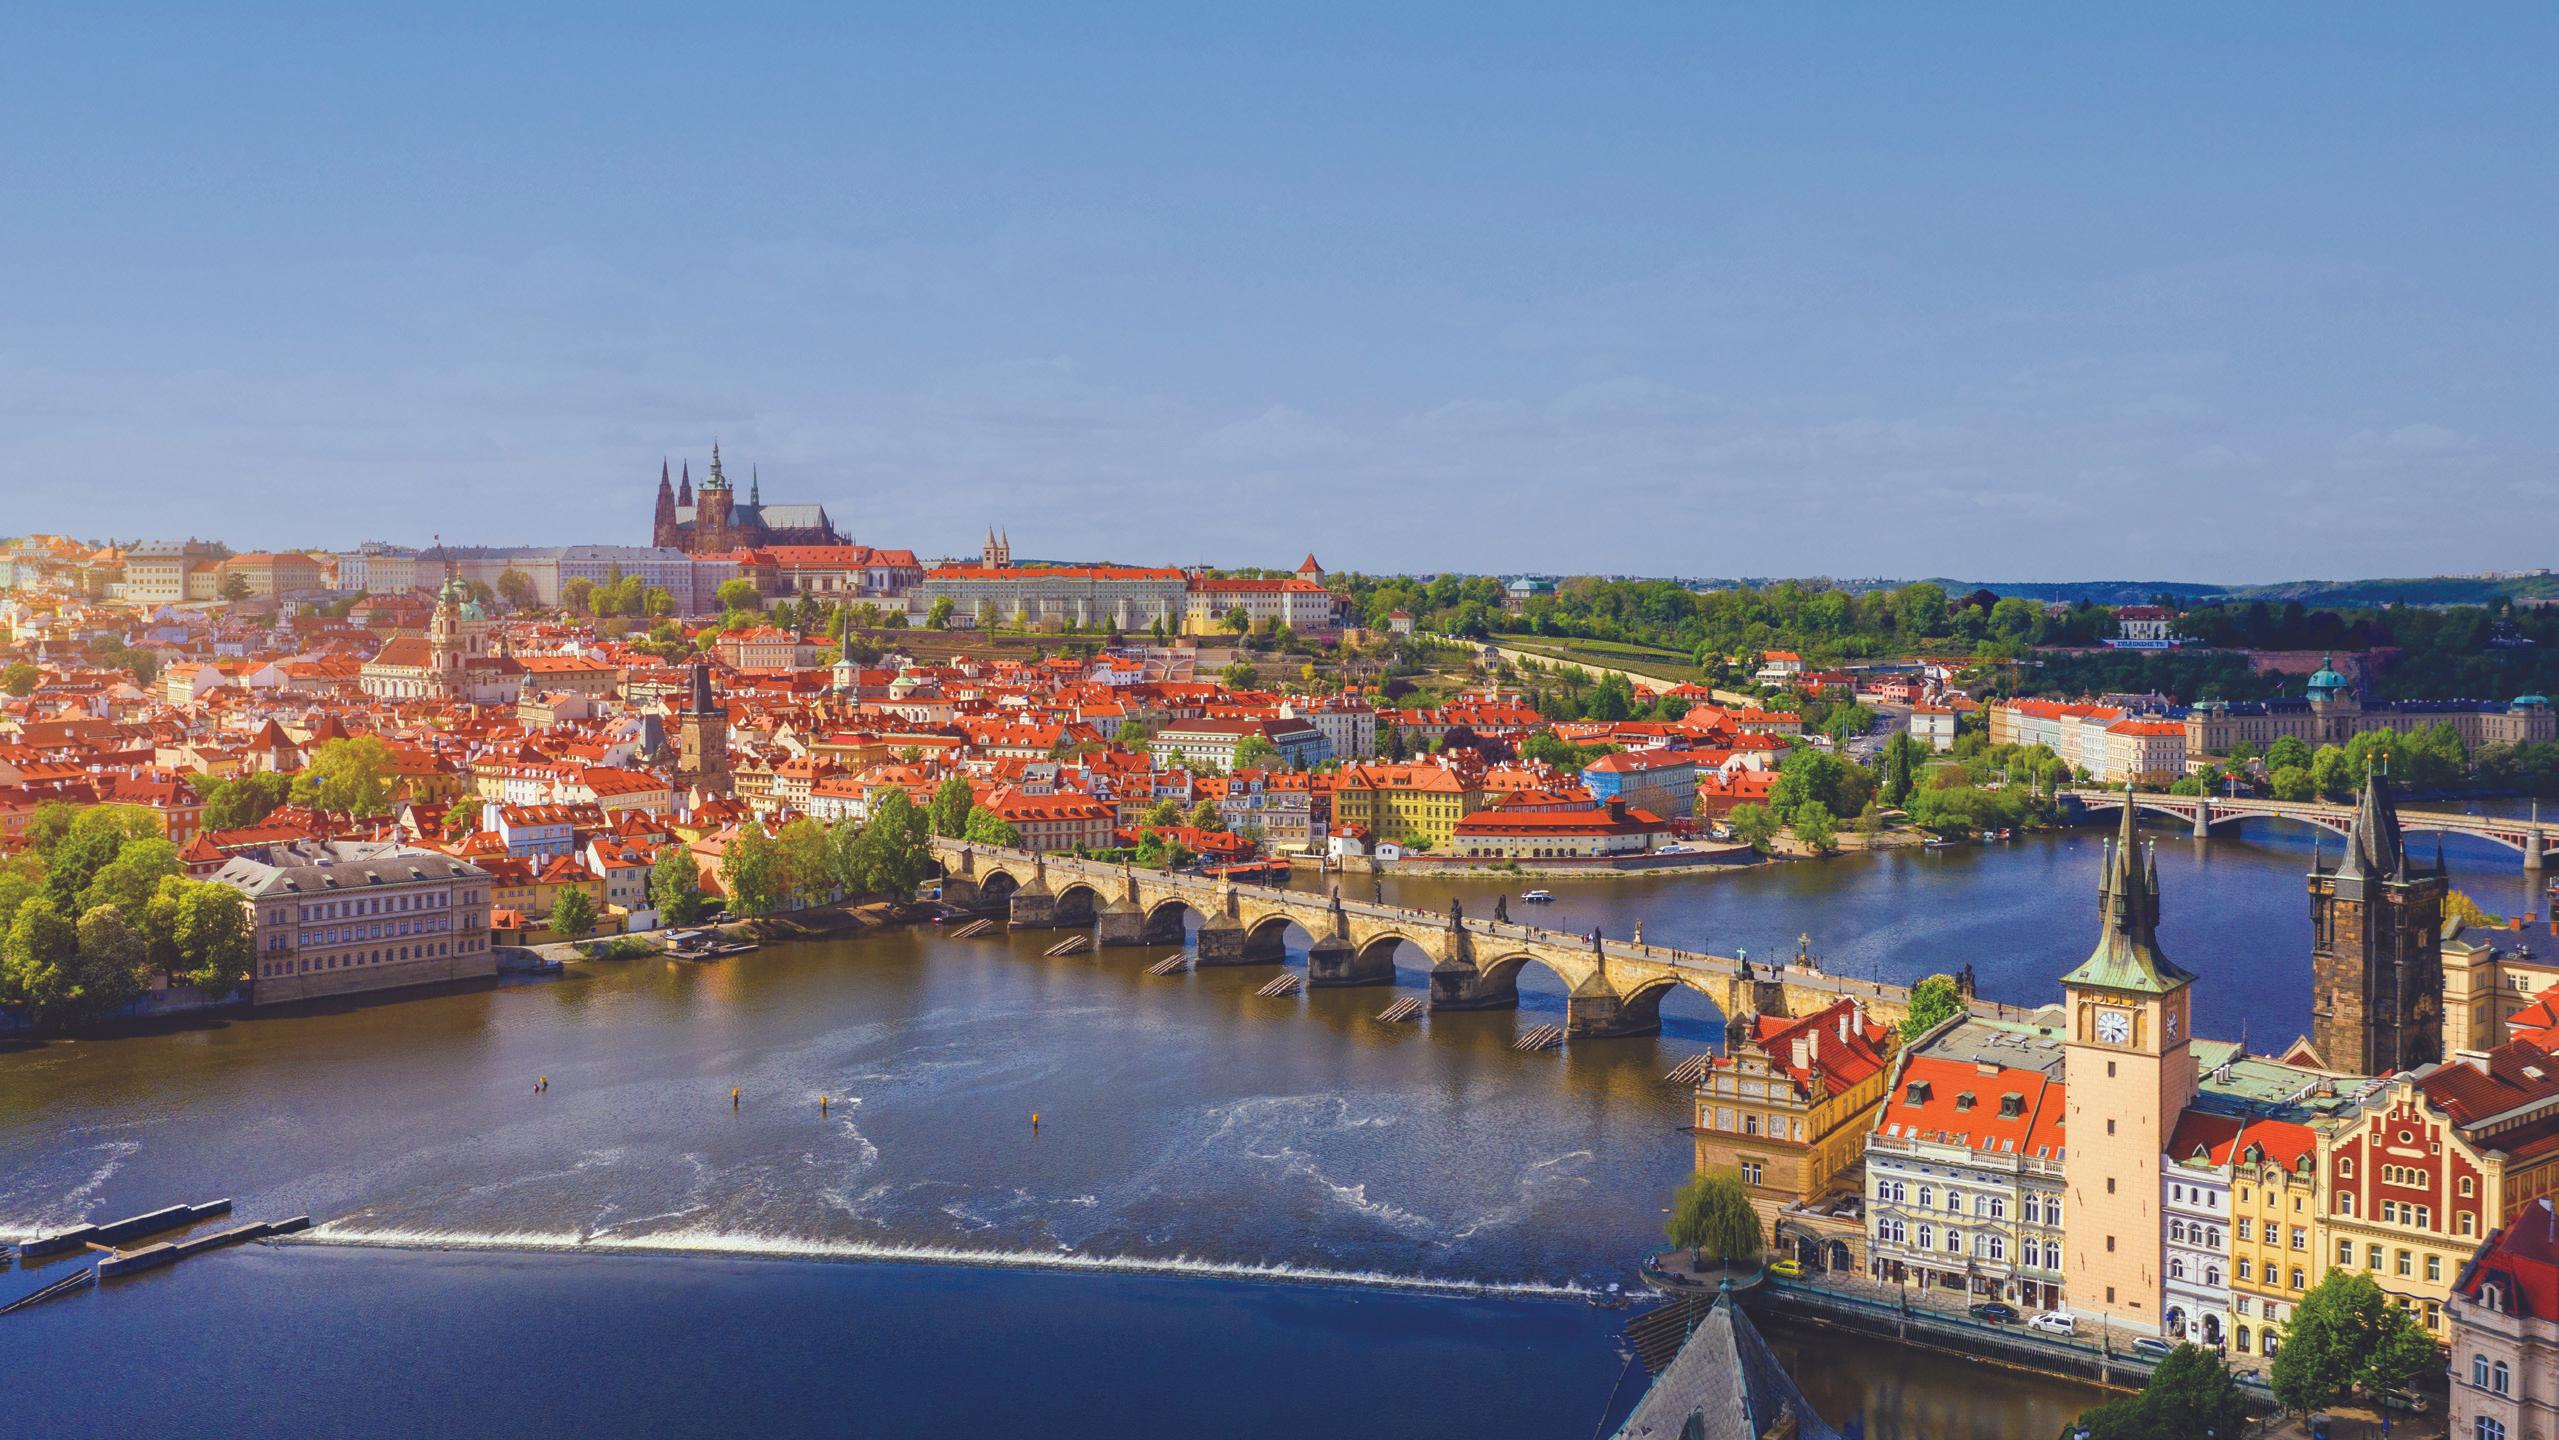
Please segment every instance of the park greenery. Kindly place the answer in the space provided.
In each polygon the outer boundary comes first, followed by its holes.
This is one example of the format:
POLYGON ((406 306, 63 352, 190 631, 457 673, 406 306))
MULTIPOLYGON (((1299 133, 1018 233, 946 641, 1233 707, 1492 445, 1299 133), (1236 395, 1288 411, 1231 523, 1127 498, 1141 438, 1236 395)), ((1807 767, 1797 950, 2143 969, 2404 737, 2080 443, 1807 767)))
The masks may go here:
POLYGON ((2414 1313, 2392 1302, 2370 1275, 2333 1268, 2303 1297, 2286 1329, 2270 1378, 2276 1398, 2287 1410, 2308 1411, 2330 1405, 2357 1391, 2376 1401, 2442 1366, 2440 1353, 2414 1313))
POLYGON ((2189 1343, 2179 1345, 2153 1369, 2141 1392, 2108 1401, 2081 1414, 2075 1427, 2064 1431, 2065 1438, 2083 1436, 2088 1440, 2197 1440, 2209 1436, 2238 1437, 2249 1432, 2247 1398, 2220 1353, 2189 1343))
POLYGON ((1759 1217, 1751 1206, 1749 1192, 1738 1170, 1710 1170, 1694 1174, 1676 1193, 1665 1228, 1670 1244, 1690 1250, 1694 1262, 1702 1269, 1705 1257, 1711 1254, 1728 1266, 1756 1261, 1765 1250, 1765 1235, 1759 1217))
MULTIPOLYGON (((929 809, 915 805, 905 791, 889 788, 874 802, 867 820, 844 819, 828 825, 808 817, 795 818, 773 834, 754 822, 739 826, 721 858, 720 877, 731 918, 754 917, 852 895, 910 896, 934 872, 929 809)), ((707 910, 697 862, 682 846, 664 849, 652 868, 651 897, 663 923, 674 927, 696 923, 707 910)))
POLYGON ((1940 1024, 1965 1010, 1959 984, 1953 976, 1941 973, 1926 977, 1913 986, 1908 1011, 1901 1025, 1901 1036, 1904 1043, 1914 1043, 1940 1024))
POLYGON ((154 977, 225 992, 247 978, 254 955, 249 906, 239 891, 217 882, 190 880, 150 811, 128 806, 73 807, 58 803, 42 806, 28 824, 28 848, 0 862, 0 1002, 22 1007, 42 1024, 70 1024, 102 1018, 152 988, 154 977))

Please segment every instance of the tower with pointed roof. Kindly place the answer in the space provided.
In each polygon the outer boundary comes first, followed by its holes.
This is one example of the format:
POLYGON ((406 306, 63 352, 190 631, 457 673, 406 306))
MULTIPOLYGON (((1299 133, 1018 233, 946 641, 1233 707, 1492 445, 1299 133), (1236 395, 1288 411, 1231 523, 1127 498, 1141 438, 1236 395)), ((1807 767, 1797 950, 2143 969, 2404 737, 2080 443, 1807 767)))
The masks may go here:
POLYGON ((2068 1308, 2137 1333, 2158 1334, 2162 1327, 2162 1228, 2158 1212, 2168 1133, 2197 1090, 2198 1068, 2191 1046, 2192 975, 2166 957, 2157 940, 2160 903, 2155 858, 2140 846, 2129 793, 2119 832, 2106 850, 2099 891, 2100 934, 2088 957, 2062 978, 2065 1014, 2064 1222, 2068 1308))
POLYGON ((985 568, 992 569, 1009 568, 1012 562, 1009 541, 1009 531, 1001 535, 991 527, 987 533, 982 554, 982 563, 985 568))
POLYGON ((676 782, 681 789, 723 794, 730 786, 727 710, 714 694, 708 662, 697 660, 690 669, 686 698, 673 718, 677 753, 676 782))
POLYGON ((652 545, 661 548, 675 548, 680 542, 676 495, 672 486, 667 462, 662 457, 661 472, 654 513, 652 545))
POLYGON ((2366 776, 2343 855, 2332 869, 2315 865, 2307 880, 2313 923, 2312 1047, 2326 1068, 2377 1076, 2442 1059, 2443 972, 2441 930, 2448 880, 2439 854, 2432 866, 2414 865, 2403 841, 2387 776, 2377 771, 2366 776))

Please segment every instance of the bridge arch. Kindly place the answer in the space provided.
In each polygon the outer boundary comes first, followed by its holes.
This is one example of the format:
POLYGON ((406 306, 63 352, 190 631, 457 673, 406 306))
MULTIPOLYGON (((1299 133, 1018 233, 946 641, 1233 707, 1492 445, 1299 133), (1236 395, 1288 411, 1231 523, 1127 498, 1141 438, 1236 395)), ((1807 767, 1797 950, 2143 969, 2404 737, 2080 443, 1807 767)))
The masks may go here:
POLYGON ((1642 1028, 1659 1029, 1663 1003, 1675 996, 1695 996, 1710 1013, 1705 1019, 1718 1030, 1727 1030, 1733 1019, 1740 982, 1735 977, 1708 973, 1693 974, 1679 973, 1653 976, 1632 984, 1622 992, 1620 1010, 1627 1023, 1642 1028))

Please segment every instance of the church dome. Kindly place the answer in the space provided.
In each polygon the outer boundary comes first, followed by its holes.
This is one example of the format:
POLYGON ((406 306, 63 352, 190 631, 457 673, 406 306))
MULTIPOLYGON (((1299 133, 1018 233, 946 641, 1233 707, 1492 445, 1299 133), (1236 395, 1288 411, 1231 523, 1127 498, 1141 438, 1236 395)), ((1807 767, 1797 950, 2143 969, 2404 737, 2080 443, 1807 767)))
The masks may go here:
POLYGON ((2313 698, 2325 698, 2346 690, 2350 683, 2343 675, 2333 669, 2333 656, 2323 657, 2323 666, 2309 677, 2308 688, 2313 698))

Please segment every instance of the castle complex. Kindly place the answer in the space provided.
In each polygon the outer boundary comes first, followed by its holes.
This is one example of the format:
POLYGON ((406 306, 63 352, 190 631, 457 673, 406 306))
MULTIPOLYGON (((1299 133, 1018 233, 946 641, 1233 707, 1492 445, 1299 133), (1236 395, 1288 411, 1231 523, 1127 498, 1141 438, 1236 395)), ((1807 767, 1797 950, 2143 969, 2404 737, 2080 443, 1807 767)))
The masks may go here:
POLYGON ((749 497, 738 504, 715 442, 707 474, 697 497, 686 461, 680 485, 671 485, 664 461, 657 494, 652 545, 702 556, 772 546, 841 546, 847 544, 820 504, 764 504, 760 498, 760 479, 751 475, 749 497))

